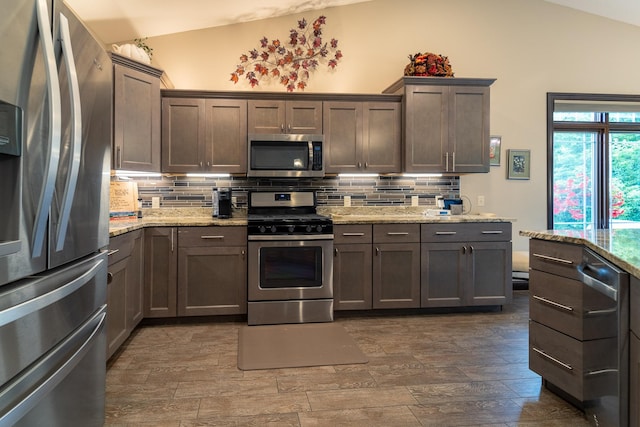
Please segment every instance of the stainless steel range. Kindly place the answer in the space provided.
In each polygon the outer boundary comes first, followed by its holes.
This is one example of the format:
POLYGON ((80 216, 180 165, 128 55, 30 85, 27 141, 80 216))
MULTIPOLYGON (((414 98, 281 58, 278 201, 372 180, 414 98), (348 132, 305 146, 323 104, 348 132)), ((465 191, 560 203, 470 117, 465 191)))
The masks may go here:
POLYGON ((325 322, 333 321, 333 227, 331 218, 316 214, 316 197, 313 191, 249 192, 248 223, 248 325, 325 322))

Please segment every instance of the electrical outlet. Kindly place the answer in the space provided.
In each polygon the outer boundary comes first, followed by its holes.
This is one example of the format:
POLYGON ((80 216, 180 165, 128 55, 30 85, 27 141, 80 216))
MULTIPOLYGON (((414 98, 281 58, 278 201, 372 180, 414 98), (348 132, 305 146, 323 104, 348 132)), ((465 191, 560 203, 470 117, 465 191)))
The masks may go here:
POLYGON ((158 197, 152 197, 152 208, 156 209, 160 207, 160 198, 158 197))
POLYGON ((237 197, 233 196, 232 197, 232 205, 233 207, 237 207, 237 197))
POLYGON ((480 207, 485 206, 485 196, 483 195, 478 195, 477 198, 477 205, 480 207))
POLYGON ((419 206, 419 196, 411 196, 411 205, 414 206, 419 206))
POLYGON ((350 207, 351 205, 351 196, 345 195, 343 200, 345 208, 346 207, 350 207))

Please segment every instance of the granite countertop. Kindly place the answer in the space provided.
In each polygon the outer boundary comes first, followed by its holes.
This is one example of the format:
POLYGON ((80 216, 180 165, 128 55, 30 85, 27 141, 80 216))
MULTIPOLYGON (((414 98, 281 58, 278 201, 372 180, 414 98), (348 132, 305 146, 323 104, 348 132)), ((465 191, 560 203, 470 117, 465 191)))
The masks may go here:
POLYGON ((527 237, 558 242, 579 244, 584 245, 608 260, 640 279, 640 246, 638 243, 640 240, 640 228, 614 228, 616 229, 586 230, 554 230, 532 231, 522 230, 519 234, 527 237))
MULTIPOLYGON (((413 223, 440 223, 444 222, 453 223, 476 222, 514 222, 510 218, 498 217, 493 214, 473 214, 438 216, 425 214, 425 207, 413 207, 395 206, 391 207, 319 207, 318 213, 330 216, 336 225, 355 224, 413 223)), ((109 228, 109 237, 114 237, 128 232, 147 227, 198 226, 247 226, 247 216, 246 209, 234 209, 232 218, 226 219, 215 218, 211 216, 211 208, 161 208, 159 209, 142 209, 143 218, 139 219, 111 221, 109 228)))

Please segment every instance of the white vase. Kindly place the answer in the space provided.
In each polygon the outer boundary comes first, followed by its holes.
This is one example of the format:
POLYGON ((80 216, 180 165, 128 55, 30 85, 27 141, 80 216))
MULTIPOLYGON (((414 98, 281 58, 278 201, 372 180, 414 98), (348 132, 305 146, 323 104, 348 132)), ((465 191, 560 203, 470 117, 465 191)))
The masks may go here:
POLYGON ((151 62, 149 55, 145 51, 144 49, 133 44, 124 44, 119 46, 113 43, 112 47, 112 51, 120 55, 128 57, 132 59, 146 64, 150 64, 151 62))

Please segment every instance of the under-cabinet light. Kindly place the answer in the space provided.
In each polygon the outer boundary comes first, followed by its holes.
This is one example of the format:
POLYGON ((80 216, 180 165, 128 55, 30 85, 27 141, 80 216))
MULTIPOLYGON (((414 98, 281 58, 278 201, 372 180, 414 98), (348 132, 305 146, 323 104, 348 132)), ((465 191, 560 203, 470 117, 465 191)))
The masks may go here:
POLYGON ((420 178, 433 177, 442 177, 442 174, 438 173, 404 173, 403 176, 406 177, 420 178))
POLYGON ((226 178, 230 177, 230 173, 187 173, 186 176, 189 177, 198 177, 217 178, 226 178))
POLYGON ((145 172, 137 171, 119 170, 115 170, 115 175, 119 177, 160 177, 162 173, 154 172, 145 172))
POLYGON ((342 173, 338 175, 338 176, 342 178, 344 177, 351 178, 361 178, 374 177, 378 177, 378 174, 372 173, 342 173))

